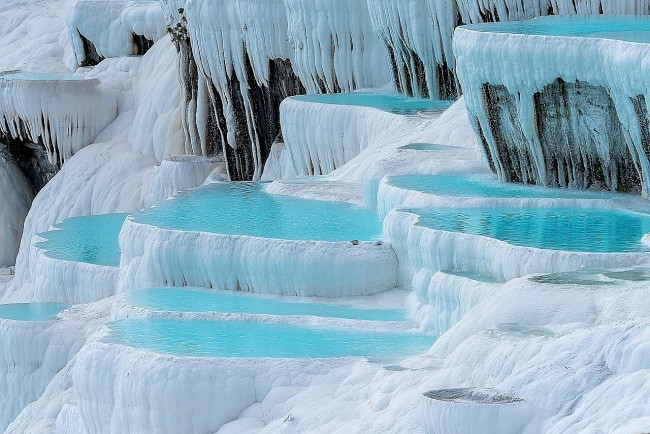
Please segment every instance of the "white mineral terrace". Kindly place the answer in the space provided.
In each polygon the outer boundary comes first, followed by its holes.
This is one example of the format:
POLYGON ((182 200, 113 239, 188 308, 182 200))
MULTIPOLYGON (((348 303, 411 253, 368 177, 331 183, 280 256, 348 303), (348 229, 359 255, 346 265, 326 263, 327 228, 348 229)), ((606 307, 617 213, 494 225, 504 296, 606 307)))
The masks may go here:
MULTIPOLYGON (((646 122, 650 81, 648 81, 648 34, 650 19, 643 17, 584 17, 564 18, 551 17, 526 23, 510 23, 502 27, 492 24, 462 27, 455 31, 454 49, 458 65, 458 76, 463 87, 467 108, 475 130, 484 135, 498 175, 503 179, 510 168, 506 162, 496 157, 499 153, 493 131, 489 123, 484 84, 502 85, 515 97, 516 105, 514 109, 525 141, 517 146, 531 155, 531 171, 535 179, 542 185, 550 184, 549 163, 553 151, 562 141, 544 142, 535 123, 536 95, 560 78, 569 84, 579 82, 591 86, 603 87, 613 102, 615 110, 610 122, 620 122, 624 132, 623 148, 615 149, 609 140, 596 140, 579 144, 582 154, 597 156, 605 161, 615 160, 619 154, 629 152, 636 166, 622 169, 632 172, 638 171, 643 187, 643 194, 647 197, 650 178, 650 162, 644 148, 643 126, 646 122), (641 115, 635 107, 635 100, 640 97, 641 115)), ((587 117, 579 121, 588 129, 598 130, 597 123, 610 121, 587 117)), ((616 179, 607 183, 615 189, 616 179)), ((618 175, 614 169, 611 176, 618 175)))
POLYGON ((86 60, 86 54, 82 37, 93 43, 98 55, 105 58, 127 56, 137 54, 135 50, 133 36, 140 35, 154 42, 166 35, 165 20, 160 2, 156 0, 75 0, 68 15, 68 26, 70 38, 76 59, 79 64, 86 60))
MULTIPOLYGON (((44 302, 56 302, 74 304, 85 303, 103 299, 114 294, 119 276, 119 271, 117 267, 56 259, 48 256, 40 247, 33 245, 30 252, 30 262, 35 268, 32 274, 34 293, 29 295, 24 294, 22 298, 44 302)), ((37 235, 32 242, 36 243, 40 240, 37 235)))
POLYGON ((288 98, 281 104, 281 114, 284 143, 278 146, 267 162, 263 179, 268 180, 289 178, 297 176, 316 175, 326 175, 345 164, 365 149, 372 148, 375 142, 381 143, 381 139, 394 124, 402 124, 406 127, 418 123, 412 119, 388 112, 368 107, 331 105, 288 98), (303 129, 304 124, 314 125, 325 124, 332 126, 327 134, 319 127, 303 129), (332 133, 336 136, 338 140, 332 140, 332 133))
POLYGON ((161 2, 104 0, 0 0, 0 72, 0 83, 0 431, 9 434, 168 434, 385 433, 479 434, 650 433, 649 281, 650 275, 650 135, 650 17, 549 17, 522 23, 515 21, 550 14, 650 15, 650 0, 165 0, 161 2), (295 93, 274 86, 293 70, 308 94, 284 100, 269 143, 274 149, 261 148, 264 123, 256 118, 267 99, 295 93), (31 155, 43 146, 58 171, 33 198, 32 185, 42 155, 31 155), (253 158, 251 176, 273 182, 227 182, 232 158, 253 158), (446 78, 449 91, 462 88, 464 96, 454 103, 437 100, 446 78), (225 141, 210 155, 207 131, 218 132, 225 141), (237 146, 236 134, 250 139, 241 155, 221 145, 237 146), (97 66, 78 68, 90 53, 104 59, 97 66), (141 56, 133 56, 138 41, 151 49, 141 56), (402 91, 432 98, 409 99, 394 92, 402 91), (566 127, 544 128, 549 118, 566 127), (504 183, 506 178, 543 184, 504 183))
POLYGON ((122 268, 119 287, 121 291, 133 288, 165 285, 180 286, 185 285, 275 294, 332 297, 368 295, 392 289, 396 286, 396 260, 390 245, 371 242, 362 242, 356 245, 349 241, 336 243, 308 241, 276 240, 244 236, 236 236, 172 230, 127 221, 120 235, 120 242, 122 249, 122 268), (168 266, 169 261, 176 264, 174 268, 168 266))

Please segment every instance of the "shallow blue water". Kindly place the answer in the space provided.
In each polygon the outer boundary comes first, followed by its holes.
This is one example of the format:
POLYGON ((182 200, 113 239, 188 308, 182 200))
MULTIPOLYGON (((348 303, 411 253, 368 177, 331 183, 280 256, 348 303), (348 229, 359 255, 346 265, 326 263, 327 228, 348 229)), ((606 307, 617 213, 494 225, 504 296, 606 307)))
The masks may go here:
POLYGON ((56 303, 24 303, 22 304, 0 304, 0 318, 5 319, 23 321, 44 321, 53 320, 62 311, 68 307, 68 305, 56 303))
POLYGON ((380 238, 383 226, 376 212, 346 203, 302 199, 288 196, 267 194, 263 189, 265 184, 247 182, 213 184, 180 194, 176 199, 163 202, 156 207, 133 215, 136 222, 172 229, 235 235, 246 235, 267 238, 295 240, 348 241, 353 240, 368 241, 380 238))
POLYGON ((650 18, 642 16, 613 16, 579 15, 577 16, 553 16, 536 18, 532 20, 494 23, 487 23, 465 26, 469 29, 488 32, 539 35, 570 36, 612 39, 636 42, 650 42, 650 18))
POLYGON ((548 188, 500 182, 492 176, 438 175, 411 174, 390 177, 388 181, 391 185, 410 190, 415 190, 430 194, 448 196, 471 197, 508 198, 562 198, 585 199, 609 199, 614 198, 615 194, 607 192, 595 192, 555 188, 548 188))
POLYGON ((346 329, 314 328, 280 324, 269 324, 253 322, 225 321, 199 321, 150 318, 124 320, 109 324, 110 333, 106 341, 149 349, 158 352, 186 356, 219 357, 318 358, 329 358, 351 356, 358 356, 372 358, 385 358, 420 354, 430 348, 436 338, 426 335, 346 329))
POLYGON ((539 248, 570 251, 610 253, 615 252, 634 252, 647 250, 640 242, 644 234, 650 232, 650 216, 646 215, 606 209, 551 208, 439 208, 410 210, 420 216, 419 225, 440 230, 486 236, 504 241, 514 245, 539 248))
POLYGON ((296 302, 270 298, 264 298, 254 295, 229 292, 212 292, 174 288, 154 288, 129 292, 128 301, 136 306, 159 311, 240 313, 278 315, 304 315, 378 321, 407 321, 407 314, 404 310, 394 309, 362 309, 349 306, 314 302, 296 302))
POLYGON ((58 81, 71 81, 83 79, 70 74, 62 73, 36 72, 10 72, 8 73, 0 74, 0 79, 13 80, 40 81, 49 81, 53 80, 58 81))
POLYGON ((455 146, 438 144, 424 143, 412 143, 401 147, 398 149, 405 150, 430 151, 440 151, 459 150, 460 148, 455 146))
POLYGON ((59 229, 38 234, 47 240, 36 244, 40 248, 45 249, 47 256, 55 259, 109 266, 119 266, 121 250, 117 239, 127 214, 107 214, 103 215, 70 218, 54 226, 59 229))
POLYGON ((415 115, 421 111, 444 110, 451 106, 452 101, 413 98, 407 97, 401 94, 391 93, 357 92, 353 93, 324 94, 312 95, 303 95, 292 97, 296 100, 315 103, 356 106, 376 108, 388 112, 403 115, 415 115))

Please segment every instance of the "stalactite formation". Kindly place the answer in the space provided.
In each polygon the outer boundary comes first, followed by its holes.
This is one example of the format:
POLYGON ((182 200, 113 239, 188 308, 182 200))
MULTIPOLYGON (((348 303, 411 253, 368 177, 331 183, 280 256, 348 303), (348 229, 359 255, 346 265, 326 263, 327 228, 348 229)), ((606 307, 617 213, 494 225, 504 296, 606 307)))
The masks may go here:
POLYGON ((92 142, 103 129, 117 117, 117 97, 112 90, 105 87, 96 79, 77 79, 69 75, 18 73, 7 73, 0 76, 0 133, 22 142, 42 144, 46 151, 50 164, 59 167, 75 153, 92 142))
POLYGON ((27 180, 35 195, 56 175, 60 168, 50 163, 45 146, 41 143, 36 143, 14 139, 8 136, 2 136, 0 133, 0 145, 1 153, 10 156, 27 180))
POLYGON ((581 38, 581 44, 571 44, 572 38, 526 33, 525 28, 506 34, 483 27, 470 27, 456 31, 455 44, 459 73, 469 114, 491 168, 504 181, 584 189, 606 189, 648 195, 650 186, 650 121, 648 117, 646 64, 648 56, 644 45, 624 40, 630 25, 625 17, 616 19, 593 17, 583 24, 580 17, 549 17, 535 25, 553 25, 560 20, 566 28, 605 25, 615 34, 617 26, 623 29, 622 40, 581 38))

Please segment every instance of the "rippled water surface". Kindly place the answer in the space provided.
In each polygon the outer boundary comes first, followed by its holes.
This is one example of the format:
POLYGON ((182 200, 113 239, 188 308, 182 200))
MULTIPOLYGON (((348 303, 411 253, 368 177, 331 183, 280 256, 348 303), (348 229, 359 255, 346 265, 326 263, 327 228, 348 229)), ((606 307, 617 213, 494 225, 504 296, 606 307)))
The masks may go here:
POLYGON ((393 93, 357 92, 353 93, 322 94, 314 95, 303 95, 292 97, 297 100, 301 101, 317 103, 369 107, 376 108, 388 112, 404 115, 414 115, 421 111, 431 111, 444 110, 451 106, 451 101, 413 98, 405 96, 401 94, 393 93))
POLYGON ((56 225, 54 230, 39 234, 45 241, 37 243, 37 247, 44 249, 47 256, 55 259, 109 266, 118 266, 120 261, 120 249, 118 241, 118 237, 127 214, 107 214, 103 215, 70 218, 56 225))
POLYGON ((547 249, 602 253, 647 251, 646 247, 640 242, 644 234, 650 232, 650 216, 646 215, 605 209, 549 208, 438 208, 430 209, 410 210, 420 216, 419 225, 433 229, 479 235, 497 239, 514 245, 547 249))
POLYGON ((196 289, 166 288, 155 288, 133 291, 128 296, 129 302, 136 306, 159 311, 240 313, 255 314, 308 316, 327 317, 379 321, 407 321, 407 314, 405 310, 395 309, 368 309, 349 306, 316 302, 298 302, 285 299, 262 297, 252 294, 245 294, 225 291, 211 292, 196 289))
POLYGON ((466 26, 473 30, 489 32, 535 35, 560 36, 570 36, 592 38, 601 38, 646 43, 650 42, 650 18, 641 16, 610 16, 580 15, 578 16, 556 16, 542 17, 526 21, 520 21, 478 24, 466 26))
POLYGON ((22 303, 20 304, 0 304, 0 318, 5 319, 23 321, 46 321, 55 319, 59 313, 68 307, 68 305, 56 303, 22 303))
POLYGON ((221 183, 213 184, 180 194, 177 198, 162 202, 158 207, 146 210, 133 216, 135 221, 160 227, 188 231, 196 231, 234 235, 245 235, 266 238, 297 240, 336 241, 349 241, 353 240, 368 241, 381 238, 382 223, 375 211, 346 203, 303 199, 289 196, 267 194, 264 190, 264 184, 247 182, 239 183, 221 183))
POLYGON ((430 194, 449 196, 502 198, 556 198, 579 199, 610 199, 618 196, 611 192, 586 191, 558 188, 548 188, 528 185, 499 182, 494 176, 438 175, 410 174, 390 177, 388 182, 392 185, 405 189, 419 191, 430 194))
POLYGON ((110 330, 108 341, 170 354, 185 356, 219 357, 318 358, 330 358, 352 356, 375 358, 391 358, 419 354, 429 349, 435 340, 432 336, 417 334, 331 328, 312 328, 291 325, 233 321, 201 321, 148 318, 122 320, 108 325, 110 330))

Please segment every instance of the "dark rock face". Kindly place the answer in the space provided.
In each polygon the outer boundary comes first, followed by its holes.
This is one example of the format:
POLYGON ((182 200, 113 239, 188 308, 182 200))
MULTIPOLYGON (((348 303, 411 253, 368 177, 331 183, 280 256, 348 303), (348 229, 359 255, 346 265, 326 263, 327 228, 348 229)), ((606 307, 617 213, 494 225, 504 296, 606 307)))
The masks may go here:
POLYGON ((186 142, 192 144, 186 152, 210 157, 221 156, 225 159, 230 180, 235 181, 251 180, 260 174, 273 144, 281 134, 279 106, 282 100, 293 95, 303 94, 307 91, 292 69, 291 62, 285 59, 269 59, 270 73, 268 84, 259 84, 255 77, 250 62, 246 56, 246 82, 242 83, 235 73, 230 75, 226 88, 228 94, 222 95, 219 88, 209 79, 201 80, 192 51, 190 39, 177 42, 183 109, 183 123, 186 136, 186 142), (198 113, 207 113, 207 123, 198 122, 196 117, 198 113), (205 137, 205 149, 198 149, 197 137, 205 137), (230 103, 231 125, 227 121, 227 112, 226 101, 230 103), (234 131, 229 131, 234 137, 234 144, 228 142, 229 124, 234 131), (203 92, 210 97, 204 100, 199 96, 203 92), (201 125, 205 125, 205 131, 199 129, 201 125), (207 89, 199 89, 204 84, 207 89))
POLYGON ((441 65, 436 65, 436 73, 437 89, 430 89, 427 83, 426 68, 425 64, 415 51, 404 45, 399 46, 399 50, 394 49, 392 45, 395 41, 387 42, 386 43, 392 68, 395 83, 399 92, 412 97, 430 98, 437 94, 438 98, 443 99, 455 99, 459 97, 459 90, 455 73, 446 63, 441 65))
MULTIPOLYGON (((186 143, 191 147, 196 145, 197 136, 199 136, 196 117, 199 88, 199 76, 196 63, 193 56, 189 39, 177 42, 176 43, 177 50, 179 55, 178 59, 179 76, 181 92, 182 116, 183 128, 186 138, 186 143)), ((196 149, 185 149, 186 153, 191 153, 198 154, 196 149)))
POLYGON ((154 45, 154 41, 146 38, 145 36, 133 33, 134 55, 143 55, 154 45))
MULTIPOLYGON (((268 85, 260 85, 255 78, 251 64, 247 56, 246 61, 247 82, 244 84, 248 87, 246 98, 242 93, 241 88, 242 84, 234 74, 230 79, 228 85, 229 95, 234 116, 236 146, 223 146, 228 168, 229 178, 234 181, 249 180, 254 179, 256 172, 260 173, 263 166, 277 137, 281 134, 279 106, 286 97, 306 93, 305 88, 293 71, 290 61, 285 59, 270 59, 270 74, 268 85), (248 97, 248 111, 246 105, 248 97)), ((211 93, 216 119, 221 120, 220 131, 224 131, 227 127, 223 118, 223 109, 217 108, 222 102, 222 98, 214 87, 211 93)))
MULTIPOLYGON (((270 76, 268 85, 260 85, 256 82, 250 62, 246 61, 247 73, 247 81, 249 88, 249 97, 251 105, 251 117, 248 128, 252 127, 249 148, 259 146, 259 155, 247 155, 247 149, 242 156, 246 156, 250 160, 257 160, 256 164, 261 168, 267 159, 273 144, 281 132, 279 107, 282 100, 290 96, 306 93, 306 89, 293 71, 290 61, 285 59, 271 59, 270 64, 270 76)), ((255 168, 246 163, 236 176, 242 179, 252 179, 255 168)), ((241 148, 238 141, 238 150, 241 148)))
POLYGON ((487 84, 484 87, 484 96, 487 103, 489 125, 495 144, 495 149, 491 148, 485 143, 483 148, 487 150, 491 166, 501 168, 500 175, 504 181, 511 182, 536 183, 536 167, 530 147, 523 146, 527 141, 519 122, 515 96, 510 93, 504 86, 494 86, 487 84))
POLYGON ((96 65, 101 62, 105 58, 98 54, 97 50, 94 44, 88 39, 80 33, 79 34, 81 39, 83 43, 84 51, 85 58, 81 66, 92 66, 96 65))
POLYGON ((568 83, 558 80, 535 95, 535 112, 541 114, 536 117, 541 143, 548 143, 552 151, 545 159, 547 176, 553 186, 574 186, 578 188, 605 187, 622 191, 629 191, 640 185, 640 179, 633 156, 629 152, 624 132, 613 102, 606 89, 579 82, 568 83))
POLYGON ((34 193, 37 194, 58 172, 60 168, 54 165, 49 162, 47 152, 43 144, 13 139, 9 137, 0 135, 0 152, 10 157, 17 165, 27 179, 34 193))
MULTIPOLYGON (((558 79, 534 95, 534 114, 535 138, 527 138, 522 128, 515 95, 511 94, 506 87, 487 84, 483 85, 483 95, 487 109, 488 122, 494 146, 490 146, 482 130, 479 135, 492 169, 505 181, 538 184, 556 187, 611 189, 626 192, 639 192, 641 180, 636 157, 632 152, 612 99, 605 88, 578 81, 572 84, 558 79)), ((649 146, 650 130, 644 113, 645 103, 637 98, 636 105, 640 119, 646 119, 645 128, 642 121, 641 130, 645 132, 645 148, 649 146)))

